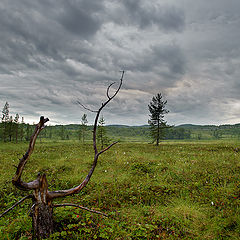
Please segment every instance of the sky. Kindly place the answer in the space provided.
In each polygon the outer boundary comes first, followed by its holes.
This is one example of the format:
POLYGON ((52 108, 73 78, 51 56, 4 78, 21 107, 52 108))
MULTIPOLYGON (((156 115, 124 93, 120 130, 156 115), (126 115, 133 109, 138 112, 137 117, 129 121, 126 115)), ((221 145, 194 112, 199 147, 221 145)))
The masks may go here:
POLYGON ((190 124, 240 124, 240 0, 90 0, 0 0, 0 108, 3 109, 5 102, 9 102, 11 115, 19 114, 28 123, 37 123, 41 115, 50 118, 49 125, 79 123, 83 114, 87 113, 88 123, 92 125, 95 114, 84 109, 76 102, 79 101, 91 110, 97 110, 107 98, 106 89, 112 82, 116 82, 112 87, 110 93, 114 92, 121 76, 121 69, 126 71, 120 92, 104 110, 103 114, 106 124, 144 125, 148 123, 149 116, 148 105, 154 95, 161 93, 167 102, 166 107, 170 112, 164 117, 170 125, 190 124))

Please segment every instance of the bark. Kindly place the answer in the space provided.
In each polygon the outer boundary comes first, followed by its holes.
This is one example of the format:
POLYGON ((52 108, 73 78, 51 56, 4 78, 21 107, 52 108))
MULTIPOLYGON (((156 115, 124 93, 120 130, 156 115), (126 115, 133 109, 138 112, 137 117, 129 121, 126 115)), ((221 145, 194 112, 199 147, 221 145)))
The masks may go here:
POLYGON ((54 227, 53 220, 53 210, 52 206, 44 203, 38 203, 34 206, 33 211, 32 220, 33 232, 33 236, 37 239, 44 239, 49 237, 53 232, 53 225, 54 227))
POLYGON ((53 219, 53 209, 52 202, 48 197, 48 184, 46 179, 46 175, 45 174, 40 177, 40 185, 39 189, 36 189, 34 193, 34 202, 32 212, 32 220, 33 232, 33 236, 38 239, 43 239, 49 237, 53 232, 53 226, 54 228, 53 219))

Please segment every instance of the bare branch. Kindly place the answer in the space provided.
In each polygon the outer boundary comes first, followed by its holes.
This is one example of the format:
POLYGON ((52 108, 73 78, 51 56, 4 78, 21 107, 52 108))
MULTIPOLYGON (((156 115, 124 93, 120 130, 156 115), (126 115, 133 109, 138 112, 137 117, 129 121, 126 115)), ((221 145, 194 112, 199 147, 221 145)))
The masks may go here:
POLYGON ((33 198, 33 195, 29 195, 27 196, 26 196, 20 200, 11 207, 4 212, 0 215, 0 218, 10 211, 17 206, 27 199, 29 198, 33 198))
POLYGON ((97 113, 97 111, 96 110, 92 110, 92 109, 85 107, 78 99, 77 103, 83 107, 85 109, 91 112, 97 113))
POLYGON ((57 204, 52 206, 55 207, 63 207, 68 206, 77 207, 82 209, 88 211, 98 214, 102 215, 106 217, 108 217, 108 215, 104 213, 94 210, 89 209, 86 207, 81 206, 76 204, 68 203, 64 204, 57 204))
MULTIPOLYGON (((110 97, 109 96, 109 94, 107 94, 109 98, 108 97, 108 100, 102 104, 102 105, 99 109, 96 115, 94 124, 93 135, 93 145, 95 152, 95 156, 98 152, 96 142, 96 131, 97 127, 98 119, 103 108, 116 96, 120 89, 121 88, 124 74, 124 71, 122 71, 122 74, 120 79, 120 83, 117 89, 113 95, 114 96, 110 97)), ((111 83, 109 87, 108 86, 108 90, 107 93, 112 85, 111 83)))
MULTIPOLYGON (((124 74, 124 71, 122 71, 122 73, 119 86, 118 87, 114 94, 110 97, 109 95, 109 91, 110 87, 114 84, 110 84, 107 90, 107 92, 108 100, 104 102, 98 110, 95 118, 93 130, 93 147, 95 152, 94 159, 92 166, 88 174, 81 184, 73 188, 65 190, 60 190, 56 191, 48 192, 48 195, 49 199, 60 198, 58 197, 63 197, 74 194, 78 193, 86 186, 90 179, 92 175, 97 164, 98 159, 99 155, 106 151, 111 147, 117 143, 114 143, 110 145, 102 151, 98 152, 96 141, 96 133, 98 121, 99 116, 103 108, 116 96, 120 89, 121 88, 124 74)), ((80 105, 82 105, 81 102, 80 105)))
POLYGON ((35 208, 36 203, 34 203, 29 210, 27 214, 30 215, 32 210, 33 210, 34 206, 35 208))
POLYGON ((98 155, 99 155, 111 148, 112 146, 118 143, 119 142, 115 142, 113 143, 98 153, 98 155))
POLYGON ((42 117, 41 115, 39 123, 37 124, 34 132, 32 136, 31 137, 28 150, 27 151, 20 160, 19 164, 16 171, 15 175, 12 180, 12 183, 17 187, 20 189, 25 190, 35 189, 39 186, 39 182, 38 179, 28 183, 22 181, 21 178, 22 173, 25 165, 30 157, 34 149, 35 144, 37 137, 41 131, 44 127, 44 124, 50 119, 42 117))
POLYGON ((107 89, 107 95, 108 99, 110 99, 109 92, 111 86, 115 84, 115 82, 114 82, 110 84, 107 89))

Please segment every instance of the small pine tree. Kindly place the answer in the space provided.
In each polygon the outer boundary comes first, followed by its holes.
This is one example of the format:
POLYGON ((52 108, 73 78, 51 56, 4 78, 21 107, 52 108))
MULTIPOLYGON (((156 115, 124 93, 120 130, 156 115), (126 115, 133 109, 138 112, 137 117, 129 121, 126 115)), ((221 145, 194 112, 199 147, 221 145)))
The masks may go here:
POLYGON ((87 129, 87 125, 88 121, 87 118, 87 114, 84 113, 81 120, 81 123, 79 131, 79 140, 82 139, 82 143, 84 143, 86 138, 87 129))
POLYGON ((148 122, 150 126, 151 135, 153 139, 153 142, 156 142, 157 147, 159 144, 160 139, 163 139, 164 133, 164 129, 168 127, 166 123, 163 118, 165 117, 163 116, 169 112, 166 108, 165 106, 167 103, 167 101, 163 101, 161 93, 159 93, 155 96, 153 96, 152 100, 148 106, 150 113, 150 118, 148 122))
POLYGON ((19 114, 17 113, 14 119, 14 126, 15 138, 16 144, 18 141, 18 134, 19 128, 18 130, 19 124, 19 114))
POLYGON ((103 116, 101 116, 98 123, 97 135, 97 139, 101 146, 101 149, 103 149, 105 145, 107 145, 109 142, 109 140, 106 134, 106 130, 104 124, 105 126, 105 121, 103 116))

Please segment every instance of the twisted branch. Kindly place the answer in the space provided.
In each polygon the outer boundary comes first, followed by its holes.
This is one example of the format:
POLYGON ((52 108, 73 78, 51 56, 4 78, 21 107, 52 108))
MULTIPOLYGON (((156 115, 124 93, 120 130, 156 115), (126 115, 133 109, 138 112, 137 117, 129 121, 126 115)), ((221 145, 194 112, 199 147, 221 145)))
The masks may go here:
POLYGON ((48 118, 44 119, 43 115, 42 117, 41 115, 39 123, 37 124, 34 132, 32 136, 31 137, 28 150, 27 151, 20 160, 15 175, 12 180, 12 183, 18 188, 24 190, 37 189, 39 186, 39 179, 37 179, 31 182, 27 183, 21 180, 21 176, 24 168, 34 149, 37 137, 41 131, 45 126, 43 125, 49 120, 48 118))
POLYGON ((115 82, 114 82, 110 84, 107 89, 107 94, 106 92, 108 99, 110 99, 109 92, 109 91, 111 87, 111 86, 115 84, 115 82))
POLYGON ((95 110, 91 110, 93 109, 88 108, 82 104, 78 99, 77 102, 77 103, 83 107, 85 109, 91 112, 96 113, 98 112, 95 110))

